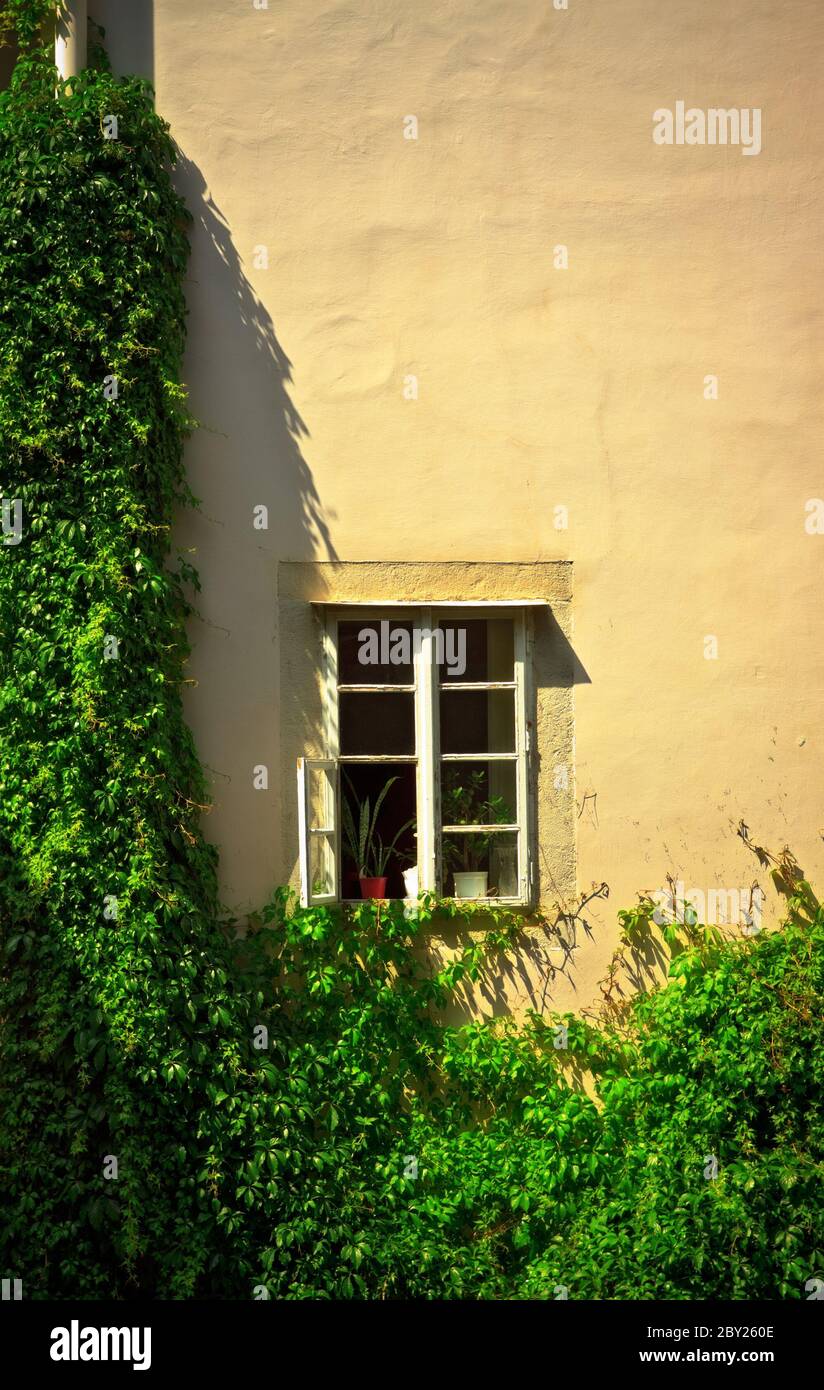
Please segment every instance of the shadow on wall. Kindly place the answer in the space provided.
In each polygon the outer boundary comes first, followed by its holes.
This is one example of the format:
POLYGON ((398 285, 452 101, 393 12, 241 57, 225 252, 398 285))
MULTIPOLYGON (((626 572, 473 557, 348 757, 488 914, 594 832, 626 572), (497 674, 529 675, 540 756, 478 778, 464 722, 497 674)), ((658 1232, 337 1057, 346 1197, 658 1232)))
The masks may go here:
MULTIPOLYGON (((221 894, 228 911, 240 915, 263 904, 283 872, 280 851, 280 742, 281 736, 279 634, 276 601, 276 558, 335 558, 324 513, 302 448, 309 432, 290 398, 291 364, 279 342, 271 318, 246 275, 226 217, 211 196, 202 170, 181 152, 174 174, 175 184, 194 220, 190 231, 191 255, 185 289, 189 317, 184 372, 192 413, 201 425, 187 444, 185 460, 189 484, 201 507, 179 515, 175 522, 175 547, 188 551, 203 584, 190 632, 192 651, 184 709, 211 784, 213 807, 203 829, 220 848, 221 894), (262 765, 268 770, 268 787, 257 789, 252 772, 262 765), (257 507, 268 508, 266 529, 253 524, 257 507)), ((105 30, 104 46, 117 75, 135 74, 155 81, 155 24, 153 0, 89 0, 90 17, 105 30)))
POLYGON ((569 689, 576 685, 591 684, 591 679, 569 638, 562 628, 551 606, 547 606, 536 611, 534 618, 535 652, 536 657, 533 669, 533 678, 537 688, 558 688, 569 689))
POLYGON ((190 385, 191 409, 201 425, 187 445, 186 462, 190 486, 202 505, 180 517, 175 529, 178 544, 190 548, 203 585, 198 607, 201 620, 193 629, 192 674, 198 683, 186 699, 186 712, 202 760, 212 778, 214 809, 204 829, 221 850, 221 894, 230 912, 240 915, 263 904, 283 874, 280 757, 284 711, 279 701, 283 678, 276 592, 277 557, 336 559, 327 521, 303 448, 309 432, 290 396, 291 364, 280 344, 271 318, 246 275, 227 220, 212 197, 200 169, 182 154, 173 178, 194 220, 190 236, 192 252, 186 289, 189 316, 185 379, 190 385), (269 785, 258 787, 252 769, 266 767, 269 785), (266 528, 257 526, 261 506, 267 508, 266 528))
POLYGON ((268 549, 289 557, 337 559, 312 474, 301 452, 301 443, 310 433, 288 394, 292 364, 279 342, 270 315, 246 277, 228 223, 211 196, 199 168, 181 154, 175 173, 175 184, 194 219, 191 262, 188 287, 190 356, 197 359, 195 412, 206 432, 221 429, 223 450, 230 444, 232 469, 237 489, 247 482, 257 487, 256 502, 270 505, 268 549), (222 408, 219 423, 209 409, 219 402, 222 408), (229 402, 230 418, 224 413, 229 402))
MULTIPOLYGON (((531 1010, 541 1014, 553 1007, 555 980, 562 974, 570 988, 575 989, 575 965, 570 955, 566 958, 557 950, 553 950, 554 941, 548 932, 528 928, 522 932, 515 950, 495 957, 476 983, 462 982, 439 1017, 447 1026, 457 1026, 477 1020, 479 1016, 493 1018, 510 1016, 514 1010, 531 1010)), ((434 969, 440 969, 469 947, 476 944, 479 930, 452 925, 427 942, 427 955, 434 969)))
MULTIPOLYGON (((595 900, 609 898, 608 884, 602 883, 567 908, 556 902, 551 911, 539 921, 529 912, 525 917, 515 951, 496 956, 474 984, 465 977, 454 994, 442 1020, 452 1026, 477 1020, 479 1013, 491 1018, 511 1015, 514 1010, 530 1010, 542 1015, 555 1008, 555 986, 565 983, 567 993, 577 994, 575 957, 585 944, 596 940, 588 905, 595 900)), ((433 965, 439 969, 474 942, 472 929, 452 924, 428 945, 433 965)))
MULTIPOLYGON (((276 549, 295 558, 335 557, 309 469, 300 452, 299 440, 309 434, 285 389, 291 378, 291 365, 276 336, 273 322, 245 275, 226 220, 211 197, 199 168, 182 155, 175 172, 175 183, 194 218, 188 294, 190 314, 189 340, 202 333, 218 348, 208 356, 218 364, 215 393, 198 378, 195 410, 205 430, 222 430, 226 446, 231 442, 234 467, 241 475, 276 489, 279 534, 288 542, 276 549), (205 402, 219 413, 227 395, 244 404, 241 422, 246 430, 227 429, 225 420, 211 418, 205 402)), ((115 74, 137 74, 154 81, 154 0, 90 0, 89 17, 105 30, 104 44, 115 74)), ((194 352, 200 366, 206 355, 194 352)))
MULTIPOLYGON (((278 531, 288 543, 280 552, 308 558, 320 552, 333 559, 334 553, 308 466, 301 455, 299 441, 309 433, 284 388, 291 379, 291 363, 278 342, 273 322, 245 276, 227 222, 209 194, 200 169, 182 156, 174 180, 195 220, 189 300, 193 318, 189 334, 206 333, 219 347, 221 391, 201 393, 204 402, 219 402, 229 386, 238 399, 249 402, 244 419, 261 435, 260 421, 265 418, 266 465, 258 463, 260 450, 250 451, 249 432, 227 431, 236 470, 277 488, 278 531), (267 465, 270 477, 260 476, 267 465)), ((90 17, 105 30, 104 44, 114 71, 154 79, 154 0, 91 0, 90 17)), ((201 400, 195 408, 206 430, 225 427, 210 417, 201 400)))
MULTIPOLYGON (((154 0, 92 0, 88 13, 89 22, 88 35, 90 46, 101 39, 100 29, 106 32, 102 41, 114 71, 118 76, 135 75, 154 81, 154 0)), ((18 53, 16 40, 0 48, 0 91, 8 86, 18 53)))
MULTIPOLYGON (((104 45, 114 72, 119 76, 136 75, 154 82, 154 0, 91 0, 89 7, 89 19, 105 30, 104 45)), ((95 32, 94 25, 90 23, 89 36, 90 42, 99 37, 95 32)))
MULTIPOLYGON (((88 12, 89 24, 88 35, 90 46, 101 39, 100 29, 106 32, 102 41, 114 71, 118 76, 136 75, 154 82, 154 0, 92 0, 88 12)), ((8 86, 18 53, 14 39, 0 49, 0 91, 8 86)))

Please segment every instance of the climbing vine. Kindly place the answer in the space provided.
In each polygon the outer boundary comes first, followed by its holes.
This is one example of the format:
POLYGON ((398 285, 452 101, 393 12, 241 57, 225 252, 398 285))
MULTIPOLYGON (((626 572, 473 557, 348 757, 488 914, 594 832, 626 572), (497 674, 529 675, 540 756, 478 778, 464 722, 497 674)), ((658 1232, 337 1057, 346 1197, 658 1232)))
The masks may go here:
POLYGON ((178 1171, 174 1148, 157 1140, 171 1113, 160 1088, 184 1073, 182 1058, 197 1042, 207 992, 223 988, 220 948, 209 951, 216 913, 214 863, 197 827, 205 786, 181 710, 189 568, 171 553, 172 509, 187 498, 181 449, 190 424, 180 377, 185 315, 182 282, 187 260, 186 212, 170 181, 176 150, 143 82, 115 80, 98 49, 87 72, 60 84, 39 38, 49 5, 13 3, 3 9, 3 25, 13 22, 22 48, 10 88, 0 96, 0 478, 3 501, 3 543, 0 549, 0 871, 6 972, 3 981, 2 1149, 13 1221, 5 1240, 27 1223, 34 1171, 47 1268, 52 1248, 71 1249, 77 1289, 99 1288, 100 1253, 115 1226, 137 1259, 147 1227, 158 1231, 186 1217, 162 1210, 161 1193, 178 1171), (118 1181, 99 1180, 105 1154, 118 1157, 118 1181))

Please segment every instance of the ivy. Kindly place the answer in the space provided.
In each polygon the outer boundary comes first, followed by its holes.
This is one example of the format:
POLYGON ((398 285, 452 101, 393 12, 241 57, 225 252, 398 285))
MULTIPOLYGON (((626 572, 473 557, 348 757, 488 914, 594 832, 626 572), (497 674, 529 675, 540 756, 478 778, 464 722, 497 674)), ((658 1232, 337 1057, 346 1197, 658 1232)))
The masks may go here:
POLYGON ((3 1233, 3 1255, 13 1266, 20 1238, 36 1239, 46 1287, 57 1275, 79 1295, 110 1289, 107 1257, 135 1271, 147 1258, 148 1233, 180 1247, 169 1262, 169 1288, 190 1289, 192 1257, 173 1232, 185 1229, 189 1200, 171 1201, 180 1172, 173 1094, 185 1085, 191 1051, 212 1038, 206 1001, 228 980, 228 963, 213 944, 216 912, 214 857, 197 828, 205 784, 181 710, 189 568, 170 550, 173 509, 188 498, 181 451, 190 423, 180 377, 185 319, 182 280, 187 262, 186 211, 170 180, 176 150, 144 82, 115 80, 98 50, 95 64, 69 84, 59 82, 38 41, 46 7, 14 3, 2 15, 15 24, 23 50, 9 90, 0 96, 0 472, 5 524, 0 556, 0 869, 5 970, 0 1005, 3 1020, 2 1151, 10 1219, 3 1233), (100 1180, 106 1154, 118 1157, 118 1180, 100 1180))
POLYGON ((31 1298, 446 1298, 805 1298, 805 1281, 821 1275, 822 1181, 822 913, 809 885, 781 858, 792 909, 785 929, 742 941, 693 928, 668 942, 673 957, 667 986, 626 1004, 617 991, 620 961, 654 929, 645 905, 626 914, 600 1020, 539 1015, 446 1027, 447 1008, 487 982, 521 943, 517 916, 424 900, 410 917, 401 904, 301 910, 282 889, 242 934, 220 919, 213 854, 199 828, 208 793, 181 710, 192 570, 171 544, 174 509, 188 501, 182 450, 191 422, 181 381, 188 216, 170 181, 176 150, 143 82, 114 79, 101 52, 82 76, 60 84, 38 36, 52 6, 13 0, 0 8, 0 24, 17 29, 22 51, 10 90, 0 96, 0 481, 5 508, 0 578, 0 1263, 31 1298), (438 969, 427 959, 427 933, 446 914, 464 944, 438 969))

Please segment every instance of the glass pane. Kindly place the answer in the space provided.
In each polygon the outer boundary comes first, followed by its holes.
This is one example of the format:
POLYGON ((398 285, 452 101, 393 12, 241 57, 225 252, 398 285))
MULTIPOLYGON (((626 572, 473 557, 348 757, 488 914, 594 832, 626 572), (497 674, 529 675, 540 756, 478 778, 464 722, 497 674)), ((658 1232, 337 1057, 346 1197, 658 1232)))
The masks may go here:
POLYGON ((340 755, 415 755, 414 696, 411 692, 383 692, 374 693, 342 692, 339 697, 340 723, 340 755))
POLYGON ((440 694, 440 715, 441 749, 442 753, 456 753, 515 752, 515 691, 451 690, 446 686, 440 694))
POLYGON ((514 677, 514 619, 470 619, 456 618, 440 620, 440 625, 444 632, 443 649, 443 662, 438 669, 442 683, 458 680, 463 682, 484 681, 512 681, 514 677))
POLYGON ((331 836, 320 834, 311 835, 310 857, 311 892, 314 897, 327 896, 334 896, 336 893, 334 847, 334 842, 331 836))
POLYGON ((344 621, 338 623, 338 684, 413 684, 413 628, 409 622, 361 619, 354 621, 344 621))
POLYGON ((331 830, 335 828, 335 791, 336 775, 335 770, 311 766, 308 770, 308 805, 309 827, 314 828, 331 830))
POLYGON ((364 896, 360 877, 387 878, 385 896, 396 899, 408 896, 403 874, 417 864, 416 815, 416 764, 345 764, 342 770, 343 817, 342 822, 342 878, 344 899, 355 899, 364 896))
POLYGON ((512 824, 517 822, 516 760, 512 761, 441 763, 441 821, 442 825, 485 824, 512 824))
POLYGON ((516 898, 521 895, 518 877, 518 832, 476 834, 471 832, 446 834, 442 839, 444 886, 447 895, 465 899, 489 897, 516 898))

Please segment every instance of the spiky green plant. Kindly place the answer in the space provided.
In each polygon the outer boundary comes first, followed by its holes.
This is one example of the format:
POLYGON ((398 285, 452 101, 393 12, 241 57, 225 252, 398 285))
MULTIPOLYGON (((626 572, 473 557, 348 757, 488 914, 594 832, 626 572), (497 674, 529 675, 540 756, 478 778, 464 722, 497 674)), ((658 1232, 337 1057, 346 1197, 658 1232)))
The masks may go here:
POLYGON ((343 798, 343 829, 347 852, 356 866, 361 877, 383 877, 392 855, 397 853, 396 844, 406 831, 415 824, 415 818, 411 817, 402 825, 389 843, 385 845, 377 829, 381 807, 391 787, 399 778, 395 776, 388 779, 378 794, 372 810, 369 796, 359 799, 351 780, 347 778, 349 792, 343 798))

